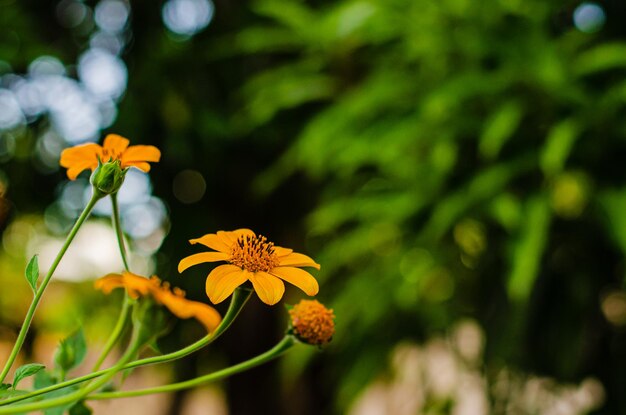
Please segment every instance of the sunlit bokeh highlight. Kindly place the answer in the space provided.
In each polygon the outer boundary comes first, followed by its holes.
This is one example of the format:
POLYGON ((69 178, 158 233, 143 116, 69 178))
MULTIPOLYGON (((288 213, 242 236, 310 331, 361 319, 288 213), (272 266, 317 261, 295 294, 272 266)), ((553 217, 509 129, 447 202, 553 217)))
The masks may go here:
POLYGON ((211 0, 168 0, 164 5, 162 11, 162 16, 165 26, 171 31, 176 34, 184 36, 192 36, 206 28, 212 19, 214 12, 214 6, 211 0))
POLYGON ((586 33, 594 33, 600 30, 604 25, 606 18, 604 10, 598 3, 586 2, 579 5, 575 10, 573 16, 574 23, 577 29, 586 33))

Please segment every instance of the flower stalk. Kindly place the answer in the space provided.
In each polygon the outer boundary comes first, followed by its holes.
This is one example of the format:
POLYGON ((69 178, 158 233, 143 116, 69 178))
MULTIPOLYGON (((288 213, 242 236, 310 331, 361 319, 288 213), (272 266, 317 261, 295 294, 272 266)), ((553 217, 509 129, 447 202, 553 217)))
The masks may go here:
POLYGON ((104 195, 94 190, 91 198, 72 228, 67 237, 61 249, 54 260, 50 268, 36 291, 33 299, 30 305, 19 333, 13 348, 5 365, 0 375, 0 383, 2 383, 6 377, 19 353, 24 342, 36 310, 39 303, 55 271, 77 233, 80 228, 91 212, 97 201, 101 199, 104 195))
POLYGON ((138 353, 143 346, 137 335, 140 327, 136 327, 129 348, 116 364, 101 377, 96 381, 75 392, 56 398, 46 400, 39 402, 30 403, 2 408, 0 406, 0 414, 14 414, 58 407, 68 405, 81 400, 92 392, 103 386, 120 371, 123 370, 124 366, 138 353))
MULTIPOLYGON (((104 348, 92 369, 92 373, 98 370, 117 342, 123 333, 129 318, 131 309, 131 298, 125 294, 119 317, 113 330, 106 343, 104 348)), ((112 206, 112 220, 115 231, 117 237, 118 245, 123 264, 126 271, 130 271, 127 256, 123 232, 121 225, 118 202, 117 199, 117 192, 110 195, 112 206)))
POLYGON ((98 400, 124 398, 140 396, 159 393, 163 393, 186 389, 222 379, 250 369, 272 360, 280 356, 297 344, 297 340, 291 335, 286 335, 282 340, 271 349, 260 355, 238 364, 209 374, 185 381, 156 387, 127 391, 106 392, 96 393, 87 397, 88 400, 98 400))
MULTIPOLYGON (((231 299, 230 305, 219 326, 214 332, 204 337, 192 344, 186 347, 171 353, 138 360, 128 363, 121 370, 130 369, 147 365, 163 363, 173 361, 184 357, 207 346, 213 342, 227 330, 239 314, 249 299, 252 291, 246 288, 240 287, 234 293, 231 299)), ((0 407, 57 390, 79 384, 107 374, 113 370, 112 368, 101 370, 79 377, 4 400, 0 402, 0 407)))

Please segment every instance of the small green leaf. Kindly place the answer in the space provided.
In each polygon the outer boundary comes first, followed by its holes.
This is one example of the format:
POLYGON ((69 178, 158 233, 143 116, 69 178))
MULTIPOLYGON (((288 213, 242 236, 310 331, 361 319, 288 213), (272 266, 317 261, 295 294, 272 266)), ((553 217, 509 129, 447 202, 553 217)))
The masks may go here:
POLYGON ((81 401, 72 406, 69 410, 69 415, 90 415, 93 413, 92 409, 85 405, 84 401, 81 401))
POLYGON ((34 255, 29 262, 26 268, 25 273, 26 278, 33 291, 36 292, 37 288, 37 283, 39 276, 38 256, 34 255))
POLYGON ((56 366, 64 372, 67 372, 77 366, 80 365, 85 357, 87 350, 86 342, 82 328, 79 328, 67 338, 61 341, 54 354, 54 361, 56 366))
MULTIPOLYGON (((35 375, 34 388, 36 389, 40 389, 57 384, 60 380, 54 375, 47 371, 40 371, 35 375)), ((48 398, 60 397, 74 392, 79 388, 75 385, 71 386, 49 392, 45 395, 48 398)), ((42 411, 44 415, 63 415, 67 409, 73 405, 72 403, 63 406, 47 409, 42 411)))
POLYGON ((13 385, 13 389, 17 388, 18 383, 23 379, 30 376, 34 375, 45 368, 45 365, 37 363, 31 363, 22 366, 17 369, 15 373, 13 385))
POLYGON ((11 384, 7 384, 4 383, 0 384, 0 399, 9 397, 13 395, 14 393, 15 392, 11 389, 11 384))

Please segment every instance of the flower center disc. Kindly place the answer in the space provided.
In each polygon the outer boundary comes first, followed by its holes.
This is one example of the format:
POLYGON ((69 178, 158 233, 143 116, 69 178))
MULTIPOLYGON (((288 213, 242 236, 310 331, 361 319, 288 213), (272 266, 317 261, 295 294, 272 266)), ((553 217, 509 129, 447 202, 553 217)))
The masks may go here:
POLYGON ((261 235, 256 236, 244 235, 239 237, 237 241, 234 245, 231 254, 230 263, 250 272, 267 272, 278 265, 278 260, 274 250, 274 244, 267 241, 267 238, 261 235))

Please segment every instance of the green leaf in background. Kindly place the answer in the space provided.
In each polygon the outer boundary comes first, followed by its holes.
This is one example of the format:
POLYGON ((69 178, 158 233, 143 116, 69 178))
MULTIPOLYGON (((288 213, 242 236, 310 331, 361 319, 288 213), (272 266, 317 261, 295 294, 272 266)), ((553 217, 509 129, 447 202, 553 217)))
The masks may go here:
POLYGON ((39 276, 39 272, 38 259, 37 255, 34 255, 29 262, 26 268, 25 273, 26 278, 33 291, 36 292, 37 288, 37 281, 39 276))
POLYGON ((67 372, 80 364, 85 357, 87 349, 86 341, 81 327, 68 337, 61 341, 54 354, 54 360, 56 367, 60 368, 63 372, 67 372))
POLYGON ((16 389, 19 382, 23 379, 30 376, 34 375, 45 368, 45 365, 37 363, 31 363, 22 366, 17 369, 15 373, 13 385, 13 389, 16 389))
POLYGON ((69 415, 90 415, 93 413, 92 409, 87 406, 86 405, 83 401, 81 401, 72 406, 69 410, 69 415))
POLYGON ((523 113, 523 109, 520 104, 513 100, 506 103, 495 111, 493 115, 485 123, 483 131, 479 141, 479 148, 482 156, 488 159, 495 159, 498 155, 501 149, 508 139, 514 134, 520 123, 523 113))
POLYGON ((535 196, 527 202, 525 217, 525 222, 521 227, 521 232, 518 238, 514 243, 512 262, 512 267, 508 282, 508 291, 511 298, 517 301, 525 302, 528 298, 530 294, 537 276, 539 272, 540 262, 543 256, 549 233, 549 230, 552 218, 549 203, 545 197, 535 196))
POLYGON ((557 174, 564 168, 566 161, 572 150, 574 144, 580 133, 580 127, 576 121, 572 119, 566 119, 553 126, 546 139, 546 143, 541 152, 540 157, 540 164, 543 171, 546 176, 557 174))

